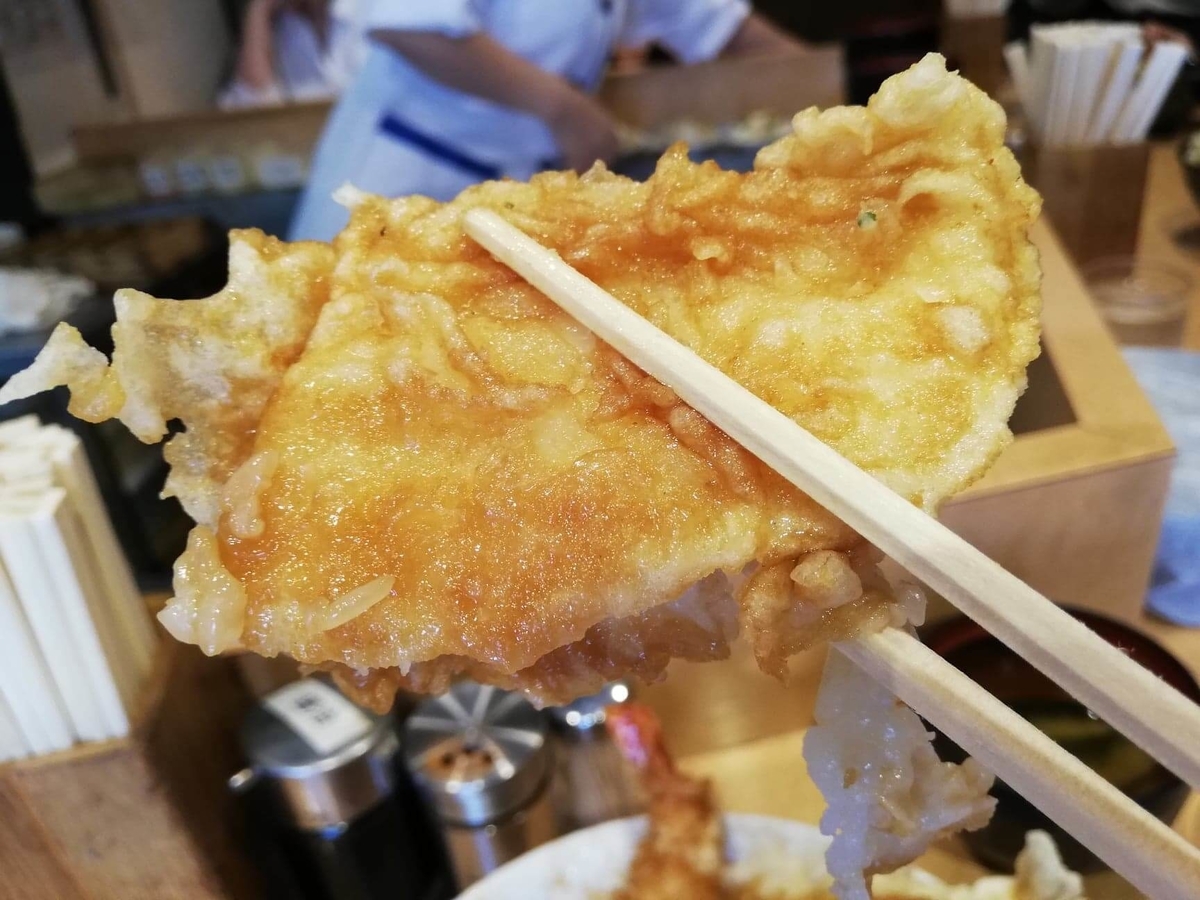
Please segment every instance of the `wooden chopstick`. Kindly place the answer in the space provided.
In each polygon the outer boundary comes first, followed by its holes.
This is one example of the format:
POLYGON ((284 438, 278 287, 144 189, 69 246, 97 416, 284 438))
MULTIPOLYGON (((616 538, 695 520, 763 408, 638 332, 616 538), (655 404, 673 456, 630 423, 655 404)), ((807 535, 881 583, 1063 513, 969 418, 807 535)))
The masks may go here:
POLYGON ((490 210, 474 209, 463 218, 467 234, 641 368, 672 388, 681 398, 738 442, 960 609, 1196 789, 1200 789, 1200 708, 928 515, 887 488, 765 402, 663 332, 490 210))
POLYGON ((1086 142, 1090 144, 1102 144, 1111 143, 1111 132, 1116 119, 1123 109, 1143 54, 1143 48, 1140 41, 1123 41, 1117 45, 1114 58, 1110 63, 1102 91, 1086 136, 1086 142))
POLYGON ((1183 900, 1200 896, 1200 852, 1181 837, 989 693, 906 632, 891 628, 834 647, 929 721, 1089 849, 1146 896, 1160 900, 1183 900))
MULTIPOLYGON (((1200 784, 1200 709, 961 539, 620 302, 489 209, 475 209, 464 216, 464 228, 472 238, 637 365, 667 385, 726 433, 866 537, 1192 784, 1200 784)), ((837 647, 1054 819, 1132 883, 1156 900, 1185 900, 1200 891, 1200 853, 1020 717, 907 634, 891 629, 837 647)))

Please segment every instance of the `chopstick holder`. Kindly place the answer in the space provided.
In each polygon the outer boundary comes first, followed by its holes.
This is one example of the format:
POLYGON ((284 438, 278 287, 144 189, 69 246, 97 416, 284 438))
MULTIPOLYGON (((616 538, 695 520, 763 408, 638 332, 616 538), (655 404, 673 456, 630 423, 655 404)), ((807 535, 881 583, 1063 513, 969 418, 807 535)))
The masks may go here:
POLYGON ((67 554, 56 537, 54 519, 66 498, 65 491, 56 488, 29 502, 16 502, 10 497, 0 511, 0 552, 43 656, 50 666, 76 737, 82 741, 97 741, 127 733, 128 723, 87 607, 87 601, 77 583, 67 554))

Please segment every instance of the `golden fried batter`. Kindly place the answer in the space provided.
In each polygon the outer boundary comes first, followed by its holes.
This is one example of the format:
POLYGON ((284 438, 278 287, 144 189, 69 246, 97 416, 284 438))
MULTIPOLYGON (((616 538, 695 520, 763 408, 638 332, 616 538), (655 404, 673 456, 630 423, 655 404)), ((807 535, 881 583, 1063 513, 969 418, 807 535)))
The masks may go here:
POLYGON ((888 594, 861 539, 572 320, 462 234, 460 219, 467 208, 490 207, 897 491, 929 509, 980 474, 1009 438, 1006 423, 1037 347, 1037 266, 1026 232, 1039 205, 1002 142, 1005 121, 999 107, 932 56, 885 84, 867 107, 802 112, 792 135, 762 150, 749 175, 691 163, 682 147, 670 149, 646 184, 596 168, 585 176, 549 172, 526 183, 486 182, 445 205, 420 197, 390 201, 353 194, 354 214, 323 270, 325 248, 236 235, 230 290, 210 301, 154 305, 146 325, 122 317, 111 371, 61 331, 29 373, 12 380, 2 400, 66 381, 92 420, 118 414, 144 440, 160 437, 162 419, 178 415, 189 430, 171 446, 173 488, 200 522, 177 566, 176 596, 162 616, 171 633, 212 653, 241 647, 333 669, 364 698, 385 706, 398 686, 433 690, 458 673, 561 700, 626 671, 654 678, 672 656, 721 657, 741 625, 767 669, 780 673, 787 655, 813 641, 886 621, 888 594), (185 312, 234 297, 241 317, 214 322, 185 312), (278 323, 256 309, 289 310, 278 323))

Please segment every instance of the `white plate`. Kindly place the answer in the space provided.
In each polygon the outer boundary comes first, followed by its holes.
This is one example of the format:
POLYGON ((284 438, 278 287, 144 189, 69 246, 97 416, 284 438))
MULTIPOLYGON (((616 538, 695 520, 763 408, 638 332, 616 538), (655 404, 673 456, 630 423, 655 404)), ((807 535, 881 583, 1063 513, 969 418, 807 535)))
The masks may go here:
MULTIPOLYGON (((611 821, 570 834, 542 846, 505 865, 464 892, 457 900, 529 900, 536 897, 551 900, 597 900, 597 895, 614 892, 623 885, 636 848, 647 826, 644 816, 611 821)), ((813 826, 790 820, 746 814, 725 814, 729 878, 738 884, 759 878, 765 894, 775 888, 781 896, 799 896, 828 882, 822 857, 829 840, 813 826)), ((881 876, 887 884, 876 883, 876 889, 931 900, 1012 900, 1012 878, 997 876, 986 878, 972 886, 948 887, 929 873, 911 866, 889 876, 881 876)))
MULTIPOLYGON (((528 900, 533 897, 555 900, 595 900, 595 894, 615 891, 623 885, 637 845, 647 828, 644 816, 611 821, 577 831, 542 846, 510 862, 464 892, 458 900, 528 900)), ((823 853, 829 841, 814 826, 783 819, 745 814, 726 814, 727 858, 732 861, 730 876, 739 883, 757 877, 771 880, 782 879, 789 885, 820 883, 824 878, 823 853)))

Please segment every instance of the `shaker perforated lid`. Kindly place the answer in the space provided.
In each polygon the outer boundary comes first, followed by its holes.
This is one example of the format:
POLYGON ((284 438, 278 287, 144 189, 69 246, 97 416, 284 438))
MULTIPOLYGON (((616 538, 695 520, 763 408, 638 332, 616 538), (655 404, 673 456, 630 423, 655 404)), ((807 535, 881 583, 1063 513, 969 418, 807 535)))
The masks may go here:
POLYGON ((398 745, 391 718, 362 711, 321 678, 310 677, 293 682, 267 696, 247 714, 241 729, 241 744, 249 765, 229 779, 230 788, 240 792, 257 783, 267 782, 287 816, 301 828, 318 830, 347 824, 394 792, 393 767, 398 745))
POLYGON ((410 772, 438 815, 449 823, 474 827, 486 825, 522 808, 538 796, 548 778, 550 753, 544 717, 523 696, 468 682, 460 682, 444 695, 421 703, 405 723, 403 749, 410 772))
POLYGON ((247 715, 241 730, 242 745, 253 767, 262 774, 278 778, 297 779, 336 769, 362 756, 383 740, 391 725, 387 717, 374 715, 358 707, 321 679, 310 677, 290 683, 270 694, 247 715))

